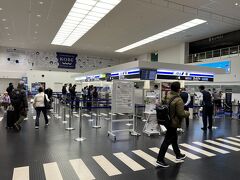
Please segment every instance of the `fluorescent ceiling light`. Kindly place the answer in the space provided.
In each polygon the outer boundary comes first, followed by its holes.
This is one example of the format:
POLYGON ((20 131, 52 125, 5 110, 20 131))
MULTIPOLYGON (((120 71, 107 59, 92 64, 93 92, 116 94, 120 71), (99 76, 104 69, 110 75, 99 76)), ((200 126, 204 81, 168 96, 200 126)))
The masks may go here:
POLYGON ((120 0, 76 0, 76 1, 73 6, 56 35, 53 40, 51 44, 67 46, 71 46, 83 36, 108 13, 122 1, 120 0))
POLYGON ((139 41, 127 46, 117 50, 114 52, 124 52, 129 50, 140 46, 154 41, 168 36, 185 30, 196 26, 204 23, 208 21, 206 21, 201 19, 194 19, 192 20, 187 22, 172 28, 167 30, 154 35, 139 41))

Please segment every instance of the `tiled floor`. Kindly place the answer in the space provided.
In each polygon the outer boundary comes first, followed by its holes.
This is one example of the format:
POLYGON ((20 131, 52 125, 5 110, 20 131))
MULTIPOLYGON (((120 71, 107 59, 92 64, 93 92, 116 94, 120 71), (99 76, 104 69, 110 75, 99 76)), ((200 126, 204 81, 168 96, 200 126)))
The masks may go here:
MULTIPOLYGON (((5 130, 5 118, 0 123, 0 180, 48 180, 107 179, 172 179, 186 180, 211 179, 239 179, 240 174, 239 169, 240 161, 240 136, 239 121, 223 117, 215 120, 215 124, 218 128, 210 132, 203 133, 200 129, 202 121, 196 120, 191 121, 190 127, 183 135, 179 136, 179 141, 182 152, 186 154, 187 158, 184 163, 176 163, 174 154, 171 147, 166 155, 166 160, 172 166, 166 169, 156 168, 155 165, 156 157, 163 137, 157 135, 150 137, 144 134, 139 137, 130 136, 129 133, 122 133, 118 135, 116 142, 111 141, 107 135, 107 121, 101 121, 101 129, 96 129, 92 128, 92 122, 88 121, 89 117, 84 117, 83 126, 83 135, 88 140, 81 142, 77 142, 73 140, 78 136, 78 122, 79 118, 76 113, 73 119, 73 126, 77 129, 69 132, 64 129, 69 124, 62 124, 62 119, 51 116, 51 123, 49 127, 44 127, 44 122, 42 118, 40 130, 34 130, 34 111, 30 110, 28 118, 24 123, 22 131, 18 133, 12 130, 5 130)), ((138 131, 141 132, 144 122, 138 121, 138 131)))

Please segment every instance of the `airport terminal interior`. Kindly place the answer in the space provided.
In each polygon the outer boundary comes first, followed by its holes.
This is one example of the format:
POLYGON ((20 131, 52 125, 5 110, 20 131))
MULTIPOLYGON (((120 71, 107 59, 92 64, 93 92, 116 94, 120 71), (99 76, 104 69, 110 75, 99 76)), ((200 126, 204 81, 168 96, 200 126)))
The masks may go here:
POLYGON ((0 176, 0 180, 106 180, 110 179, 123 180, 206 180, 210 179, 227 180, 240 180, 240 152, 240 0, 234 0, 71 0, 0 0, 0 176))

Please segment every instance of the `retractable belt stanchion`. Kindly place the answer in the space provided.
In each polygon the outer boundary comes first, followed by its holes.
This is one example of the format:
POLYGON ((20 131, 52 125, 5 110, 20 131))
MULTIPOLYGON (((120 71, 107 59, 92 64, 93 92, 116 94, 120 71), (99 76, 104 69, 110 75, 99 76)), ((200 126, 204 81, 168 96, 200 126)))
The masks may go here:
POLYGON ((57 118, 61 118, 60 113, 60 108, 61 102, 60 104, 60 99, 58 99, 58 109, 57 118))
POLYGON ((91 116, 89 120, 87 121, 92 122, 94 121, 93 117, 92 108, 93 101, 91 100, 88 101, 91 102, 91 106, 90 115, 91 116))
POLYGON ((87 139, 84 137, 82 137, 82 107, 80 107, 79 112, 79 137, 74 140, 79 142, 83 141, 87 139))
POLYGON ((65 129, 69 131, 76 129, 72 127, 72 121, 71 123, 72 119, 72 110, 71 105, 70 103, 69 112, 69 124, 68 128, 65 129))
POLYGON ((100 101, 96 100, 97 103, 95 104, 97 105, 96 108, 96 115, 95 126, 94 124, 93 128, 102 128, 100 127, 102 126, 98 125, 99 113, 99 102, 100 101))
POLYGON ((67 123, 66 118, 66 102, 65 100, 63 107, 64 105, 63 112, 63 121, 62 121, 65 125, 67 123))

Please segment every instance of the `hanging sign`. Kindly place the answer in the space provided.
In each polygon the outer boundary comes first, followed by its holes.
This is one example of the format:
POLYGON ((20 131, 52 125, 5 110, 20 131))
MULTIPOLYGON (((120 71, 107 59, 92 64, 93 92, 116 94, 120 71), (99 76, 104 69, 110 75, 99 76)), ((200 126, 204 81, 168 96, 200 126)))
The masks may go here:
POLYGON ((77 54, 73 54, 63 53, 57 52, 57 57, 59 65, 58 68, 73 69, 75 69, 76 65, 76 60, 77 54))

